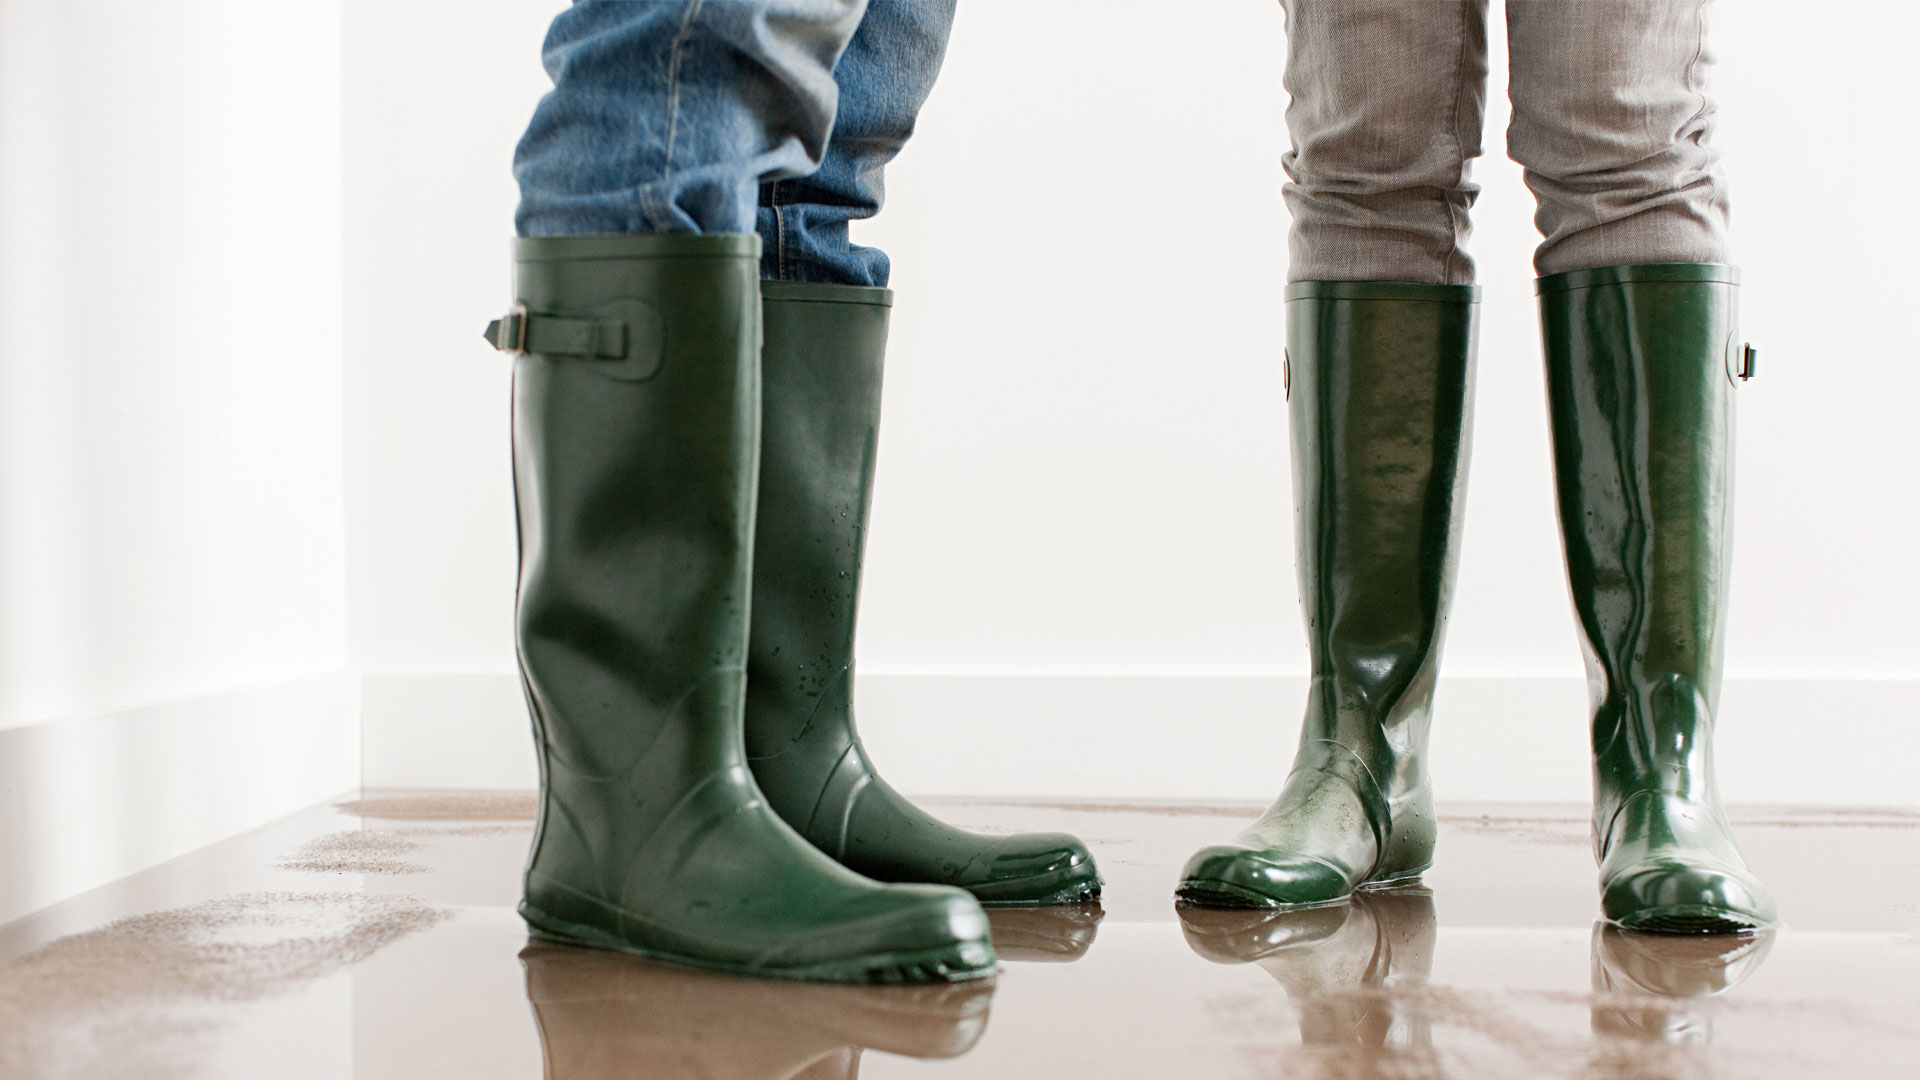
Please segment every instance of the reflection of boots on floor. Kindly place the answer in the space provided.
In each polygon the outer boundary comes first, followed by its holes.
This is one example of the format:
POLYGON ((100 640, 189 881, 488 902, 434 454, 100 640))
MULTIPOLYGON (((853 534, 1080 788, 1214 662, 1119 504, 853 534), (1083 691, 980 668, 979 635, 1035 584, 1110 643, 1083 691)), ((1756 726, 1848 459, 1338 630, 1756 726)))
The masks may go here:
POLYGON ((1681 1044, 1705 1044, 1711 1040, 1712 1000, 1749 978, 1765 960, 1773 942, 1773 932, 1738 936, 1684 936, 1640 933, 1596 922, 1591 945, 1592 986, 1596 995, 1591 1014, 1592 1030, 1597 1034, 1681 1044))
POLYGON ((1285 988, 1298 1015, 1303 1044, 1316 1047, 1347 1047, 1390 1054, 1421 1054, 1432 1048, 1431 1019, 1424 992, 1432 966, 1437 926, 1431 894, 1423 888, 1357 893, 1351 903, 1275 913, 1183 908, 1180 915, 1187 941, 1196 953, 1217 963, 1256 963, 1285 988))
POLYGON ((1274 806, 1235 839, 1195 853, 1185 867, 1178 894, 1184 902, 1219 906, 1283 906, 1337 901, 1359 887, 1409 881, 1429 867, 1434 847, 1435 821, 1425 750, 1463 510, 1477 302, 1474 287, 1378 282, 1290 283, 1286 295, 1289 413, 1299 582, 1313 667, 1304 722, 1291 771, 1274 806))
POLYGON ((854 637, 866 523, 873 483, 881 398, 881 379, 892 293, 884 288, 769 281, 761 284, 764 314, 762 446, 754 551, 745 735, 753 776, 779 815, 820 849, 859 873, 882 881, 935 883, 965 888, 987 905, 1072 903, 1098 895, 1101 881, 1084 843, 1060 832, 990 837, 958 829, 918 809, 875 772, 855 728, 852 709, 854 637))
POLYGON ((1735 269, 1709 262, 1604 267, 1549 276, 1538 280, 1559 513, 1569 583, 1580 625, 1591 690, 1595 801, 1593 826, 1604 916, 1628 928, 1675 933, 1734 932, 1768 926, 1776 919, 1772 898, 1744 863, 1728 825, 1714 778, 1712 744, 1720 686, 1732 516, 1734 382, 1752 373, 1738 339, 1735 269))
POLYGON ((704 973, 607 952, 534 944, 520 953, 544 1054, 546 1080, 655 1080, 667 1077, 699 1077, 717 1080, 854 1080, 863 1049, 922 1059, 954 1058, 969 1051, 985 1029, 993 988, 991 981, 929 987, 866 987, 818 986, 704 973))
POLYGON ((1091 948, 1104 915, 1101 905, 1096 902, 1043 907, 993 908, 988 911, 994 949, 1002 961, 1067 963, 1080 959, 1091 948))

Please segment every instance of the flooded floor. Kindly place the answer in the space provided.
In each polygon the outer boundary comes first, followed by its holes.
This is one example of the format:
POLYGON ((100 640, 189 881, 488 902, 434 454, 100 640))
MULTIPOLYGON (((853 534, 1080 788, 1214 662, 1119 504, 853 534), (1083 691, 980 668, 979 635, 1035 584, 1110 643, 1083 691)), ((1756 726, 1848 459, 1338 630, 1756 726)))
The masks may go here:
POLYGON ((1104 905, 992 914, 1003 973, 990 983, 928 988, 813 987, 701 974, 625 957, 530 944, 513 908, 534 807, 530 795, 385 792, 301 814, 0 928, 0 1077, 75 1077, 624 1080, 631 1078, 1028 1077, 1739 1078, 1915 1075, 1920 1035, 1920 814, 1893 811, 1736 813, 1750 863, 1773 887, 1789 925, 1774 936, 1664 939, 1597 927, 1585 821, 1576 807, 1453 807, 1443 813, 1441 860, 1422 888, 1377 895, 1352 905, 1283 915, 1176 910, 1169 893, 1188 852, 1234 832, 1261 807, 925 801, 952 821, 989 831, 1065 829, 1086 837, 1108 878, 1104 905))

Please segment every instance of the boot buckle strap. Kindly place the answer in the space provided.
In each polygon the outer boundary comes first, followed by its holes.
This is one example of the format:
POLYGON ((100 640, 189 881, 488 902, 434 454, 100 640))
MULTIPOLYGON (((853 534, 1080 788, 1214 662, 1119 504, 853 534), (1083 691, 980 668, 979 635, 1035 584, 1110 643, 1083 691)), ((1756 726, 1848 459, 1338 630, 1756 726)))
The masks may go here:
POLYGON ((483 336, 497 350, 509 356, 519 356, 527 353, 600 359, 625 359, 628 352, 628 328, 625 320, 580 318, 530 312, 524 302, 515 304, 508 314, 489 323, 483 336))
POLYGON ((491 321, 484 332, 484 337, 497 350, 514 357, 525 352, 529 313, 526 303, 516 302, 506 316, 491 321))

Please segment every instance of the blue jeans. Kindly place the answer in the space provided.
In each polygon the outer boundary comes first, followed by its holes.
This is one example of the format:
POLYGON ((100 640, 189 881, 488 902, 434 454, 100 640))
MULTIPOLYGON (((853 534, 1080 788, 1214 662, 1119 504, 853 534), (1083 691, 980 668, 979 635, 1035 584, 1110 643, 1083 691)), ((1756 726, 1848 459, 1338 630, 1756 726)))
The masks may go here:
POLYGON ((956 0, 582 0, 554 19, 542 49, 555 88, 543 97, 515 153, 514 172, 522 193, 515 224, 520 236, 638 233, 759 232, 763 278, 885 287, 890 267, 884 252, 850 243, 848 222, 875 215, 884 200, 883 170, 908 139, 944 58, 956 0))

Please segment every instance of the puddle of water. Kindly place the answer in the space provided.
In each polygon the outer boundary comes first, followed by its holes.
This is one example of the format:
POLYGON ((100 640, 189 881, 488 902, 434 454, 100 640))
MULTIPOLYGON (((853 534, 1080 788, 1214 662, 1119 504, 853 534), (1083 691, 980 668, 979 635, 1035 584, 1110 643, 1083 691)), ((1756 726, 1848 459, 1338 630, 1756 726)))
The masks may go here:
POLYGON ((436 925, 451 914, 410 897, 317 893, 245 893, 186 907, 127 917, 87 932, 66 936, 0 967, 0 1076, 61 1076, 170 1077, 192 1075, 204 1041, 224 1024, 223 1008, 289 993, 362 961, 398 939, 436 925))

